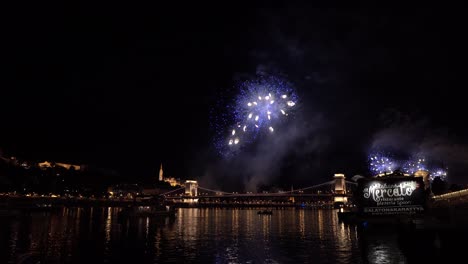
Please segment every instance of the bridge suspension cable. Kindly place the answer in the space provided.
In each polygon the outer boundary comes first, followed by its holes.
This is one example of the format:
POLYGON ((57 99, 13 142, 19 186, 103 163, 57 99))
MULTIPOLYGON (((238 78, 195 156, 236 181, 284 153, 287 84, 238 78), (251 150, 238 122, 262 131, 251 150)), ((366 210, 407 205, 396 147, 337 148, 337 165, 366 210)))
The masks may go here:
POLYGON ((307 187, 286 192, 287 193, 289 193, 299 191, 303 191, 309 189, 320 187, 327 185, 335 184, 334 183, 334 181, 331 181, 327 182, 320 184, 312 186, 307 187))
MULTIPOLYGON (((316 188, 328 185, 331 185, 335 183, 335 181, 334 180, 327 182, 316 185, 303 188, 290 191, 281 192, 284 193, 292 193, 300 191, 308 190, 309 189, 316 188)), ((199 186, 198 187, 199 189, 212 192, 225 194, 228 195, 232 195, 233 193, 216 190, 213 190, 199 186)), ((350 182, 345 182, 348 183, 354 184, 356 183, 350 182)))
POLYGON ((166 195, 177 191, 185 189, 185 187, 180 187, 180 188, 170 191, 164 193, 161 195, 166 195))
POLYGON ((345 182, 346 184, 357 185, 357 183, 356 182, 346 181, 345 182))
POLYGON ((198 186, 199 189, 212 192, 226 194, 233 194, 231 193, 217 190, 213 190, 205 188, 198 186))
MULTIPOLYGON (((285 191, 280 193, 288 194, 295 193, 301 191, 309 190, 310 189, 317 188, 329 185, 332 186, 336 182, 333 180, 327 182, 311 186, 303 188, 290 191, 285 191)), ((232 195, 235 193, 222 191, 218 190, 214 190, 198 186, 198 189, 211 192, 218 193, 225 195, 232 195)), ((178 191, 185 189, 185 187, 183 187, 161 194, 163 195, 167 195, 172 193, 178 191)), ((346 184, 349 184, 356 185, 356 183, 348 181, 345 181, 346 184)))

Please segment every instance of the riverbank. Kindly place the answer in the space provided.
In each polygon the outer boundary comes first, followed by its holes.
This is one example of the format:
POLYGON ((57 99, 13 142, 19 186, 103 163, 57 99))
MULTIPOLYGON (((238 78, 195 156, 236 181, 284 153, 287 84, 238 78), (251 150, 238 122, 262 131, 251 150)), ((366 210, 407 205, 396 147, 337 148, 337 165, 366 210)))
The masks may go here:
MULTIPOLYGON (((20 196, 5 196, 0 196, 0 208, 26 208, 69 207, 124 207, 134 205, 146 205, 156 202, 148 198, 142 198, 138 197, 134 199, 108 198, 96 198, 74 197, 44 197, 38 196, 34 197, 20 196)), ((256 202, 258 201, 241 203, 237 202, 230 203, 222 202, 207 202, 185 203, 173 203, 168 201, 167 203, 178 208, 262 208, 266 207, 271 208, 288 208, 311 209, 333 209, 334 207, 333 203, 322 203, 312 204, 292 203, 266 202, 256 202)))
POLYGON ((463 207, 444 208, 429 208, 423 213, 414 214, 388 215, 362 215, 354 211, 338 211, 338 220, 346 224, 352 224, 368 228, 376 228, 393 226, 408 231, 418 230, 435 231, 456 229, 459 230, 468 230, 468 210, 463 207))
POLYGON ((62 197, 24 197, 0 196, 0 208, 10 208, 14 209, 33 208, 43 208, 66 207, 118 207, 139 204, 143 204, 148 203, 148 201, 136 200, 124 200, 100 198, 62 197))

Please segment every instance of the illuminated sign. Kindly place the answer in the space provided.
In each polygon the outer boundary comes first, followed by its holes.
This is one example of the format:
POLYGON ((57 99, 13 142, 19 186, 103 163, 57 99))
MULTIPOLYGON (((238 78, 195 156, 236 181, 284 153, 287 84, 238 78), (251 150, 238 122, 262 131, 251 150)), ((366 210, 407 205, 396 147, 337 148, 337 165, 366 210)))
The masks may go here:
POLYGON ((384 215, 407 214, 411 214, 425 211, 424 208, 426 194, 422 177, 387 177, 389 178, 367 179, 361 180, 358 184, 358 190, 356 199, 360 208, 361 213, 371 215, 384 215))

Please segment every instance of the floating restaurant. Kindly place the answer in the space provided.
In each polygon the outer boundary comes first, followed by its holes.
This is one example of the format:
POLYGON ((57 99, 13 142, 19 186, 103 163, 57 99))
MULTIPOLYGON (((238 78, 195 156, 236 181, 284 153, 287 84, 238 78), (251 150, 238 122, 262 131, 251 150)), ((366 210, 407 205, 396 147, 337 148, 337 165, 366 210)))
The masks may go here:
POLYGON ((431 194, 429 180, 429 175, 423 171, 419 171, 412 175, 404 174, 396 170, 393 174, 380 175, 370 178, 361 177, 357 180, 357 189, 354 195, 354 200, 356 204, 355 210, 346 212, 338 212, 339 219, 345 222, 354 223, 402 223, 406 222, 410 223, 422 219, 427 211, 429 198, 431 194))

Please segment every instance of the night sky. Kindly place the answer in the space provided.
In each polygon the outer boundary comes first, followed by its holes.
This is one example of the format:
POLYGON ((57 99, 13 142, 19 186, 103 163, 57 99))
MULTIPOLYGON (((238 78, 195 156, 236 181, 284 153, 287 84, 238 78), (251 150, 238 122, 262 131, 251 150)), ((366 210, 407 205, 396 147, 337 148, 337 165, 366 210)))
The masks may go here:
POLYGON ((118 170, 121 178, 131 181, 156 176, 160 162, 164 162, 166 176, 203 179, 213 186, 224 188, 222 183, 242 186, 254 176, 239 172, 243 161, 226 161, 217 155, 213 145, 212 112, 223 111, 219 105, 220 98, 240 82, 263 74, 280 75, 292 83, 301 99, 300 125, 309 128, 270 165, 271 160, 263 160, 262 168, 251 172, 262 174, 260 183, 286 186, 292 184, 299 186, 323 182, 339 171, 350 177, 356 174, 367 174, 366 157, 371 148, 388 149, 408 153, 421 151, 449 167, 449 180, 459 183, 467 183, 468 143, 466 120, 466 65, 465 14, 460 10, 428 9, 383 10, 353 9, 316 9, 301 5, 260 6, 190 7, 85 5, 76 7, 36 6, 15 7, 10 10, 2 37, 4 45, 2 59, 4 67, 2 78, 0 147, 6 155, 33 160, 51 160, 91 165, 118 170))

